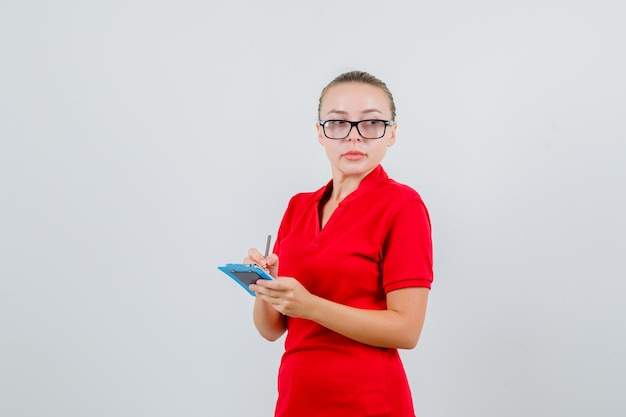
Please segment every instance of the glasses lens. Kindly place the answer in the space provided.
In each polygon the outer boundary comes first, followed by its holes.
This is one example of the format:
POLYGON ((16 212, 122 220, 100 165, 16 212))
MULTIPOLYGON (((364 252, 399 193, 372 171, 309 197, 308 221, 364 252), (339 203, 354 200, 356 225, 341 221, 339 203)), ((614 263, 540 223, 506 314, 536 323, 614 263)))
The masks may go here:
POLYGON ((384 121, 380 120, 363 120, 357 125, 359 132, 363 138, 370 139, 376 139, 384 136, 386 125, 384 121))
POLYGON ((331 139, 342 139, 346 137, 349 133, 351 126, 350 122, 339 120, 330 120, 325 122, 323 126, 325 135, 331 139))

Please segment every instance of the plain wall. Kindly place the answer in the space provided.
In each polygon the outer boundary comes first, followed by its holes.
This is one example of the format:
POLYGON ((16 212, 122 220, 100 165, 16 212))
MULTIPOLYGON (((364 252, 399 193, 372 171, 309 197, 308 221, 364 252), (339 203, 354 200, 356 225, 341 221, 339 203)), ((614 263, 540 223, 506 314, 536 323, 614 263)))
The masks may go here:
POLYGON ((0 1, 0 416, 270 416, 276 396, 275 380, 283 340, 269 344, 256 333, 251 318, 252 298, 215 268, 222 263, 240 261, 250 246, 263 247, 268 232, 274 235, 290 195, 319 188, 330 179, 330 167, 315 137, 316 104, 322 87, 340 72, 364 69, 385 80, 397 99, 398 140, 383 163, 390 176, 415 188, 425 200, 432 216, 436 274, 424 330, 417 349, 402 352, 419 416, 626 416, 623 392, 626 372, 626 283, 624 269, 626 193, 626 7, 622 1, 452 1, 426 2, 320 1, 316 2, 98 1, 0 1))

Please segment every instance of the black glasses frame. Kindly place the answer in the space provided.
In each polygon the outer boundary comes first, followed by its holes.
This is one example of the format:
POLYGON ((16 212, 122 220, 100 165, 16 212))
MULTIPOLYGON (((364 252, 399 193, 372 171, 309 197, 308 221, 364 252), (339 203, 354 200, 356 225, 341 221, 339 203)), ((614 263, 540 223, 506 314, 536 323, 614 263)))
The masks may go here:
POLYGON ((352 128, 356 127, 358 133, 365 139, 379 139, 383 137, 386 133, 386 126, 392 126, 396 123, 391 120, 372 119, 368 119, 357 121, 351 121, 339 119, 329 119, 327 120, 319 120, 318 122, 320 126, 322 126, 325 137, 332 140, 342 140, 346 138, 351 134, 352 128), (384 122, 384 127, 382 135, 377 137, 367 137, 362 134, 358 126, 363 122, 384 122), (345 136, 340 138, 329 137, 326 133, 326 125, 330 122, 342 122, 350 124, 350 128, 345 136))

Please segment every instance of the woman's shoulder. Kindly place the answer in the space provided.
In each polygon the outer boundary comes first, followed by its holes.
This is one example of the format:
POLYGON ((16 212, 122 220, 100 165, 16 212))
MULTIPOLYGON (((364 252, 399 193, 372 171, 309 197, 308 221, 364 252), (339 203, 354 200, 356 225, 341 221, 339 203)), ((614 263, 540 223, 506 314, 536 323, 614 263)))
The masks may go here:
MULTIPOLYGON (((376 194, 384 193, 384 198, 395 201, 400 201, 413 200, 422 201, 420 194, 411 186, 396 180, 390 177, 382 166, 380 164, 370 175, 371 179, 366 179, 375 185, 372 187, 376 189, 376 194)), ((371 189, 372 185, 367 188, 371 189)))
POLYGON ((406 184, 402 183, 390 178, 386 178, 388 179, 382 183, 382 187, 383 192, 385 192, 387 196, 395 199, 409 201, 416 201, 423 202, 421 195, 412 187, 406 184))
POLYGON ((388 215, 392 222, 400 222, 405 225, 414 224, 430 225, 430 218, 428 209, 420 194, 412 187, 406 184, 390 179, 389 179, 383 183, 382 192, 387 203, 383 211, 388 215))

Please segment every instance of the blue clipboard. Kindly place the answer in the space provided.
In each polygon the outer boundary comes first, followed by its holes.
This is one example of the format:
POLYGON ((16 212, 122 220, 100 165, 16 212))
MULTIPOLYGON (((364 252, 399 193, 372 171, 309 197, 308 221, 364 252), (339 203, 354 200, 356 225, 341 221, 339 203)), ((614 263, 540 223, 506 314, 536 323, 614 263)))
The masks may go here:
POLYGON ((230 263, 222 266, 218 266, 219 269, 230 277, 249 293, 253 296, 257 295, 249 289, 249 285, 256 283, 257 280, 264 279, 272 280, 273 279, 270 274, 260 267, 256 265, 236 264, 230 263))

